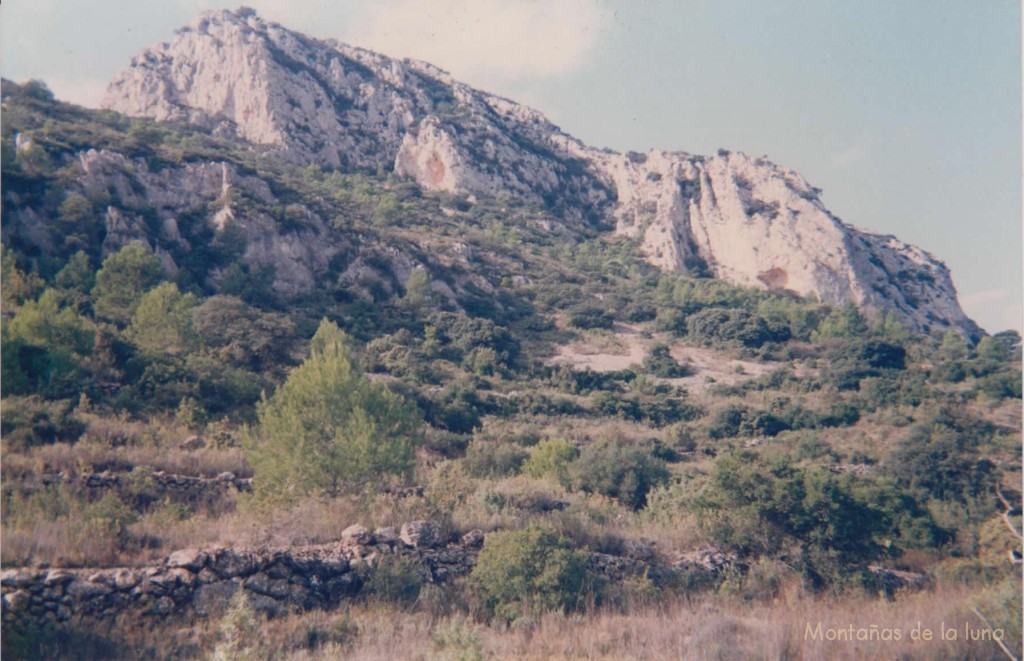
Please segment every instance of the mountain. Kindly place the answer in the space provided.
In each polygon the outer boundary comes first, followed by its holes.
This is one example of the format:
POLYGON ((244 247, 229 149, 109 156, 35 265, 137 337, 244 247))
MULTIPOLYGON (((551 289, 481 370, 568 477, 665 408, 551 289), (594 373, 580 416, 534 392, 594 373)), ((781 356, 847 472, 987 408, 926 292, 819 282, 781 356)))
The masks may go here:
POLYGON ((663 269, 710 275, 737 285, 786 290, 834 304, 852 302, 870 316, 891 311, 914 331, 932 332, 953 329, 974 339, 983 333, 961 310, 948 268, 929 253, 894 238, 851 227, 828 212, 816 189, 797 173, 763 159, 732 152, 703 157, 680 152, 619 153, 590 147, 559 129, 536 110, 464 85, 431 64, 391 58, 330 40, 313 39, 259 18, 252 9, 206 12, 191 25, 179 30, 172 42, 147 48, 110 84, 103 106, 126 115, 193 122, 221 135, 236 136, 267 147, 267 155, 295 164, 354 170, 385 170, 414 180, 426 189, 473 195, 510 195, 530 205, 542 206, 571 224, 582 224, 636 238, 648 260, 663 269))

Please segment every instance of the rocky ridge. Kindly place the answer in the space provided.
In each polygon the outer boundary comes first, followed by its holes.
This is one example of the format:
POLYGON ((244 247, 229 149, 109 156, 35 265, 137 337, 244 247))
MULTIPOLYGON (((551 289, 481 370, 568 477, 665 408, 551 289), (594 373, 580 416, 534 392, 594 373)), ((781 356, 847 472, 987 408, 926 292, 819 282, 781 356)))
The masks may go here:
POLYGON ((191 121, 268 146, 271 154, 297 164, 317 163, 329 167, 393 170, 426 188, 466 194, 509 194, 546 207, 570 221, 592 223, 638 239, 649 260, 664 269, 705 273, 734 284, 786 290, 832 303, 853 302, 870 315, 892 311, 914 330, 929 332, 951 329, 976 338, 982 331, 961 311, 948 269, 930 254, 898 240, 847 226, 827 210, 815 189, 801 175, 763 159, 722 152, 710 157, 654 150, 647 154, 624 154, 592 148, 560 130, 535 110, 469 87, 427 63, 395 59, 332 41, 316 40, 260 19, 252 10, 207 12, 170 42, 146 49, 110 85, 104 106, 129 115, 191 121))

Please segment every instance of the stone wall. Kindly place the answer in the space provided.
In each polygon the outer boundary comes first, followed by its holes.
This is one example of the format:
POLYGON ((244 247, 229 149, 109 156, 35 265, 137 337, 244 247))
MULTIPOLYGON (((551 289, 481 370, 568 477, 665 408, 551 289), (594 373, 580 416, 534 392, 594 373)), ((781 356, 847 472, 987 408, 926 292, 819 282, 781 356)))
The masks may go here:
POLYGON ((3 630, 20 631, 32 625, 60 624, 72 626, 94 620, 112 618, 128 611, 150 618, 218 615, 240 588, 244 589, 253 608, 272 616, 286 611, 336 607, 342 600, 357 595, 378 561, 385 553, 417 559, 425 582, 442 583, 470 572, 483 539, 482 533, 470 534, 455 542, 440 542, 436 527, 428 522, 412 522, 399 529, 387 528, 371 532, 360 526, 350 526, 340 542, 281 549, 269 548, 234 548, 188 549, 173 553, 157 564, 132 568, 70 569, 42 567, 6 569, 0 574, 3 630))
MULTIPOLYGON (((252 608, 272 616, 291 611, 332 608, 357 595, 385 555, 407 557, 418 563, 424 583, 443 584, 471 572, 486 535, 477 529, 457 539, 441 539, 438 528, 428 521, 414 521, 397 528, 383 528, 372 531, 358 525, 350 526, 336 543, 285 548, 229 548, 191 549, 176 551, 157 564, 130 568, 72 569, 41 567, 7 569, 0 573, 3 630, 15 632, 49 624, 73 627, 113 618, 128 612, 147 618, 219 616, 239 589, 244 589, 252 608)), ((615 581, 629 574, 650 573, 657 564, 650 550, 635 543, 620 556, 592 552, 589 567, 615 581)))

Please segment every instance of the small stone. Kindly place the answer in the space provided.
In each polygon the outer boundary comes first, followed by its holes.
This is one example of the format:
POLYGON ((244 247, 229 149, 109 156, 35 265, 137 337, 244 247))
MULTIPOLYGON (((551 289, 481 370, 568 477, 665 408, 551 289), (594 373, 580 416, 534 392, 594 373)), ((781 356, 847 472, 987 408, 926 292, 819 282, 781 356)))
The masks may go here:
POLYGON ((378 528, 374 531, 374 536, 379 543, 390 544, 396 543, 401 540, 399 534, 395 527, 388 526, 390 527, 378 528))
POLYGON ((654 555, 653 550, 645 544, 636 540, 628 539, 623 542, 623 550, 628 557, 634 558, 640 560, 650 560, 654 555))
POLYGON ((188 549, 180 550, 170 554, 167 559, 167 565, 172 568, 177 567, 184 568, 193 571, 198 571, 203 568, 208 558, 208 554, 200 549, 188 549))
POLYGON ((59 585, 72 582, 76 578, 74 574, 65 570, 57 569, 48 571, 43 582, 45 586, 50 587, 55 585, 59 585))
POLYGON ((128 590, 138 585, 142 578, 137 573, 127 569, 119 569, 113 575, 113 583, 115 588, 122 591, 128 590))
POLYGON ((4 609, 13 612, 19 612, 25 610, 31 602, 31 596, 28 592, 21 590, 17 590, 3 595, 3 603, 4 609))
POLYGON ((367 528, 359 524, 354 524, 345 529, 341 535, 341 540, 343 545, 348 546, 366 545, 372 542, 372 535, 367 528))
POLYGON ((482 530, 475 529, 468 532, 462 536, 461 541, 462 545, 469 547, 474 547, 474 548, 482 546, 485 536, 482 530))
POLYGON ((403 543, 413 548, 430 548, 438 544, 439 538, 438 529, 432 522, 424 520, 418 520, 403 524, 401 531, 400 537, 403 543))
POLYGON ((68 584, 66 591, 68 595, 81 601, 88 600, 111 593, 112 589, 108 586, 98 583, 80 580, 75 580, 68 584))

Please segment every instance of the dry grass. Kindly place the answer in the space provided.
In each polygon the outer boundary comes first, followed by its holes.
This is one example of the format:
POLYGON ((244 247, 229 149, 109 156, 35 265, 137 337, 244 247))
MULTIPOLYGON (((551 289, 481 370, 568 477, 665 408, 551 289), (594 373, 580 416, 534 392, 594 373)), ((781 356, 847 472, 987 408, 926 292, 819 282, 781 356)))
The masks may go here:
POLYGON ((734 659, 992 659, 1004 658, 993 641, 964 641, 965 624, 975 630, 985 627, 972 611, 975 595, 967 590, 951 589, 938 593, 920 593, 889 601, 859 595, 845 598, 814 597, 795 589, 771 604, 755 604, 716 597, 696 600, 676 599, 665 605, 642 607, 628 614, 603 609, 589 615, 549 614, 510 626, 482 624, 463 614, 435 617, 423 612, 399 612, 382 605, 354 605, 344 616, 319 614, 298 615, 265 624, 252 648, 260 658, 321 659, 344 657, 369 660, 496 659, 613 659, 617 660, 734 659), (338 631, 339 627, 355 633, 351 641, 329 643, 317 649, 300 648, 310 629, 338 631), (900 631, 901 640, 856 640, 858 630, 870 631, 871 627, 900 631), (823 631, 854 630, 853 640, 814 640, 818 623, 823 631), (911 640, 911 632, 916 628, 932 630, 933 640, 911 640), (957 641, 940 639, 942 626, 959 631, 957 641))

